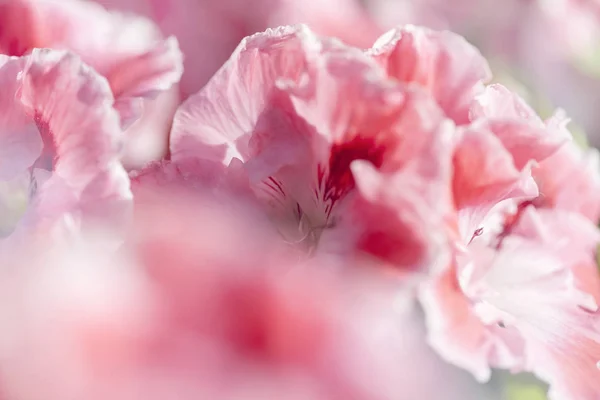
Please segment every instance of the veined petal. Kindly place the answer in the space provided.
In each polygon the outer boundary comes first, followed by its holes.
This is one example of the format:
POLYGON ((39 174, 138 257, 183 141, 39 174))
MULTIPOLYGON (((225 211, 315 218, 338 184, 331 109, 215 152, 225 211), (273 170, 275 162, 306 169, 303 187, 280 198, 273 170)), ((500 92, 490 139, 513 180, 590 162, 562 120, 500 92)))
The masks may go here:
POLYGON ((119 161, 121 145, 123 138, 118 115, 112 107, 113 99, 108 82, 73 54, 48 50, 35 50, 28 58, 22 77, 22 85, 18 96, 28 115, 36 124, 45 144, 45 150, 50 156, 52 177, 40 195, 39 208, 54 202, 42 198, 52 193, 49 187, 67 187, 76 200, 76 205, 67 200, 66 208, 72 207, 96 218, 105 218, 110 215, 120 220, 126 217, 130 195, 128 178, 119 161))
POLYGON ((592 222, 597 222, 600 218, 600 160, 598 151, 595 149, 581 150, 575 142, 570 142, 563 145, 556 153, 544 160, 534 172, 534 176, 540 188, 540 197, 539 202, 541 206, 577 212, 585 216, 592 222))
POLYGON ((494 322, 485 324, 474 311, 473 303, 464 292, 458 278, 458 271, 455 263, 450 266, 421 286, 419 298, 424 309, 428 328, 428 341, 439 354, 449 362, 467 370, 480 382, 487 382, 491 375, 491 367, 509 369, 516 372, 524 368, 524 342, 519 333, 499 326, 494 322))
MULTIPOLYGON (((108 12, 101 6, 92 2, 77 0, 10 0, 3 2, 1 14, 7 22, 0 38, 0 43, 17 41, 23 53, 42 47, 70 50, 77 54, 88 64, 107 77, 116 97, 145 96, 169 89, 174 84, 179 81, 182 73, 182 56, 178 49, 176 40, 172 38, 162 41, 159 30, 150 21, 143 18, 108 12), (9 22, 16 19, 32 21, 26 25, 16 25, 9 22), (81 31, 90 32, 90 38, 81 38, 81 31)), ((9 46, 0 47, 0 51, 12 54, 9 46)))
POLYGON ((564 129, 557 129, 556 124, 546 125, 532 109, 527 105, 523 99, 503 86, 498 84, 487 86, 483 93, 476 97, 471 108, 471 120, 476 121, 483 120, 500 140, 513 157, 516 166, 520 169, 533 160, 540 162, 552 155, 563 145, 571 139, 570 134, 564 129))
POLYGON ((541 246, 536 242, 511 237, 504 241, 501 251, 492 259, 487 272, 481 276, 479 298, 488 306, 487 311, 505 318, 504 322, 518 330, 526 342, 527 370, 531 371, 550 384, 549 398, 560 400, 576 398, 596 398, 600 392, 598 361, 600 357, 600 336, 598 329, 600 320, 595 303, 590 295, 575 288, 572 272, 565 264, 560 255, 554 256, 547 246, 541 246))
POLYGON ((16 177, 33 165, 42 152, 43 143, 35 124, 25 113, 21 105, 15 98, 19 84, 18 75, 22 70, 25 63, 24 59, 0 55, 0 85, 2 89, 0 93, 0 179, 9 180, 16 177))
POLYGON ((459 227, 464 243, 469 243, 479 228, 486 229, 481 225, 492 209, 502 202, 508 200, 521 200, 537 197, 538 190, 529 168, 520 169, 515 166, 513 157, 505 148, 502 143, 490 130, 486 124, 477 124, 463 130, 455 151, 454 158, 453 192, 459 227))
POLYGON ((71 0, 4 0, 0 6, 0 53, 18 56, 28 54, 35 48, 48 48, 71 51, 78 55, 82 60, 108 79, 116 101, 115 106, 120 113, 122 127, 127 129, 127 151, 121 156, 128 165, 139 166, 167 153, 167 138, 172 118, 179 100, 177 86, 183 71, 183 60, 175 38, 164 39, 156 26, 149 19, 108 11, 94 1, 71 0), (142 119, 144 124, 130 125, 142 119))
POLYGON ((478 50, 458 35, 445 31, 436 31, 409 25, 391 30, 379 38, 372 49, 367 52, 381 63, 391 77, 406 83, 414 83, 421 86, 433 96, 449 118, 453 119, 458 124, 465 124, 469 122, 469 108, 474 96, 483 89, 483 84, 491 79, 491 73, 488 64, 478 50))
POLYGON ((228 164, 234 156, 245 162, 248 158, 248 142, 256 124, 264 111, 269 108, 270 97, 277 80, 282 78, 294 80, 299 79, 306 70, 307 52, 320 50, 320 41, 307 28, 300 27, 282 27, 253 35, 244 39, 224 65, 201 91, 187 100, 177 111, 171 134, 171 153, 174 160, 181 158, 192 157, 210 159, 228 164))

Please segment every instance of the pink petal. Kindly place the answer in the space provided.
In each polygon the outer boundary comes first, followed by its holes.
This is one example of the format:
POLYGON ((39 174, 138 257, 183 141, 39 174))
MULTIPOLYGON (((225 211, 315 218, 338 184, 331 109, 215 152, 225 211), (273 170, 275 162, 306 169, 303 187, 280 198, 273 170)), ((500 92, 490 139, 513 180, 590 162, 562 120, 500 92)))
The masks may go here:
POLYGON ((499 84, 493 84, 486 87, 484 91, 475 98, 471 110, 470 115, 472 120, 476 120, 482 118, 501 119, 505 119, 527 121, 539 125, 541 120, 535 111, 519 96, 504 86, 499 84))
POLYGON ((128 149, 126 163, 144 163, 166 154, 166 137, 178 98, 171 95, 161 96, 162 107, 144 111, 144 107, 150 107, 149 99, 175 86, 183 73, 182 55, 174 38, 163 40, 159 30, 148 19, 109 12, 95 2, 76 0, 7 0, 0 7, 0 52, 16 55, 26 54, 35 48, 50 48, 72 51, 108 79, 117 101, 115 105, 121 114, 123 126, 127 127, 142 116, 153 123, 133 127, 127 132, 133 143, 129 147, 150 142, 155 147, 142 152, 141 148, 134 154, 128 149), (12 21, 30 21, 25 24, 16 24, 12 21), (81 32, 87 32, 82 37, 81 32))
POLYGON ((438 181, 426 181, 423 177, 408 171, 395 174, 382 174, 367 162, 360 160, 351 164, 358 191, 345 212, 349 214, 343 218, 336 230, 328 235, 339 237, 338 241, 344 240, 353 248, 348 252, 354 258, 361 257, 375 265, 392 268, 409 278, 419 277, 420 273, 438 269, 449 261, 449 249, 444 225, 449 206, 448 195, 444 190, 443 180, 438 177, 438 181))
POLYGON ((513 228, 511 233, 535 240, 544 245, 552 248, 553 252, 562 259, 566 267, 571 269, 576 288, 593 296, 599 305, 600 295, 600 275, 596 262, 596 254, 600 239, 600 229, 583 216, 576 213, 560 210, 540 208, 536 209, 530 206, 522 213, 519 220, 513 228))
POLYGON ((594 223, 600 219, 600 165, 597 149, 582 150, 573 142, 567 143, 553 155, 542 162, 534 174, 540 188, 541 196, 539 200, 541 205, 558 209, 577 212, 585 216, 594 223))
POLYGON ((552 317, 544 320, 534 320, 525 327, 521 328, 532 342, 529 350, 533 372, 539 377, 550 384, 548 398, 552 400, 583 399, 592 399, 597 397, 600 392, 599 375, 597 364, 600 359, 600 336, 598 332, 598 314, 567 306, 563 304, 552 304, 552 317))
POLYGON ((505 368, 517 371, 522 369, 524 346, 523 340, 518 333, 511 330, 501 328, 495 324, 484 324, 474 312, 472 303, 464 292, 458 280, 458 274, 456 265, 452 265, 423 285, 420 292, 420 300, 425 312, 428 330, 428 339, 433 348, 446 360, 471 372, 478 381, 483 382, 489 380, 491 373, 490 367, 505 368))
POLYGON ((533 198, 538 195, 537 187, 528 168, 521 170, 514 165, 514 160, 497 137, 491 132, 486 124, 479 124, 463 130, 454 155, 454 175, 452 184, 455 206, 458 212, 459 225, 462 238, 467 243, 471 240, 476 231, 481 228, 484 220, 493 208, 501 202, 510 199, 519 200, 533 198))
MULTIPOLYGON (((27 113, 35 122, 46 145, 45 151, 51 156, 53 177, 45 190, 50 196, 52 186, 67 188, 75 196, 77 203, 65 207, 73 207, 98 218, 104 218, 110 215, 119 219, 126 218, 130 198, 129 181, 119 161, 119 150, 123 139, 118 115, 112 107, 113 98, 107 81, 72 54, 47 50, 35 50, 28 58, 23 75, 19 98, 25 107, 27 113)), ((54 202, 45 199, 40 205, 43 209, 54 202)))
POLYGON ((166 90, 178 81, 182 72, 182 57, 174 37, 161 42, 160 33, 151 22, 142 18, 127 16, 109 12, 93 2, 74 0, 57 1, 53 0, 10 0, 3 6, 3 13, 9 21, 18 15, 31 19, 36 28, 31 35, 26 35, 29 30, 20 31, 21 27, 7 24, 2 36, 4 41, 17 40, 26 51, 39 47, 48 47, 71 50, 109 79, 116 97, 127 96, 146 96, 154 92, 166 90), (83 30, 90 32, 90 36, 83 39, 77 34, 83 30))
POLYGON ((378 39, 373 48, 369 53, 384 66, 390 76, 403 82, 418 84, 431 93, 446 114, 458 124, 464 124, 469 122, 469 108, 474 96, 482 90, 484 83, 491 79, 491 73, 488 64, 476 48, 472 46, 461 37, 449 32, 439 32, 407 25, 408 26, 391 30, 378 39))
POLYGON ((190 156, 222 161, 226 164, 235 157, 245 161, 248 157, 248 143, 250 136, 262 114, 268 106, 276 80, 284 78, 289 79, 298 79, 305 70, 307 51, 318 50, 320 43, 306 28, 281 27, 251 36, 242 41, 229 60, 199 93, 189 98, 177 111, 171 134, 171 153, 174 160, 190 156))
POLYGON ((0 55, 0 85, 2 89, 0 96, 0 179, 7 180, 14 178, 31 166, 41 154, 43 144, 38 131, 34 123, 24 112, 21 105, 15 99, 18 86, 18 75, 24 64, 24 60, 0 55))
POLYGON ((544 124, 534 111, 517 95, 500 85, 489 85, 484 92, 476 98, 471 109, 471 117, 474 121, 484 119, 490 128, 512 155, 518 168, 521 168, 532 160, 542 161, 554 153, 571 138, 567 130, 559 129, 553 124, 548 125, 544 124))
POLYGON ((549 396, 553 399, 594 398, 600 393, 599 374, 596 364, 600 358, 600 335, 598 331, 599 316, 593 300, 590 295, 579 291, 573 286, 571 273, 559 257, 553 257, 548 248, 518 239, 512 239, 504 242, 501 252, 490 265, 491 267, 483 278, 486 288, 486 294, 480 298, 491 306, 490 311, 506 316, 508 322, 519 331, 525 340, 528 361, 527 369, 531 371, 550 384, 549 396))

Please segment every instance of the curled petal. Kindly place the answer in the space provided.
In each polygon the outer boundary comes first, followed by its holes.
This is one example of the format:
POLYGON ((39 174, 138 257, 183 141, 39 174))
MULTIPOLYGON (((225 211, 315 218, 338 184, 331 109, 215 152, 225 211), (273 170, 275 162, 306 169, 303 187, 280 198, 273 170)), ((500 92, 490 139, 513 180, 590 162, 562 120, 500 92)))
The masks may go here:
POLYGON ((488 64, 478 50, 459 36, 449 32, 439 32, 409 25, 402 28, 393 29, 379 38, 372 49, 367 52, 382 64, 390 76, 403 82, 412 83, 419 85, 432 94, 445 113, 458 124, 465 124, 469 122, 469 108, 474 96, 483 89, 483 84, 491 79, 491 73, 488 64))
POLYGON ((318 50, 321 45, 315 36, 306 28, 300 27, 282 27, 253 35, 243 40, 226 63, 200 92, 188 99, 179 109, 175 117, 171 134, 171 152, 173 159, 191 156, 221 161, 227 164, 235 157, 245 161, 248 157, 248 141, 261 115, 265 111, 277 79, 298 80, 306 69, 307 51, 318 50))
POLYGON ((544 206, 569 211, 577 212, 585 216, 592 222, 597 222, 600 218, 600 159, 597 149, 581 150, 574 141, 565 144, 554 154, 542 162, 534 172, 534 176, 540 188, 540 203, 544 206))
POLYGON ((167 136, 172 118, 179 100, 177 86, 183 71, 183 58, 175 38, 164 39, 156 26, 149 19, 108 11, 93 1, 73 0, 4 0, 0 7, 0 53, 19 56, 30 53, 34 48, 48 48, 71 51, 81 57, 83 61, 108 79, 116 101, 114 106, 120 113, 122 128, 128 128, 126 150, 121 156, 129 166, 140 166, 151 160, 162 157, 167 151, 167 136), (134 122, 141 120, 145 123, 131 126, 134 122))
POLYGON ((514 164, 514 160, 498 138, 484 125, 479 125, 463 130, 454 155, 454 164, 453 189, 455 206, 458 212, 459 226, 463 240, 468 243, 476 231, 481 228, 483 222, 494 207, 505 200, 519 200, 533 198, 539 194, 536 184, 531 175, 529 166, 520 171, 514 164))
POLYGON ((15 98, 18 87, 18 74, 22 71, 25 61, 21 59, 0 55, 0 84, 2 90, 0 94, 0 179, 5 180, 12 179, 33 165, 42 152, 43 143, 36 127, 32 120, 27 116, 21 106, 15 98))
POLYGON ((577 213, 554 209, 536 208, 529 206, 521 214, 518 222, 512 229, 511 233, 534 240, 545 246, 551 247, 554 253, 561 258, 567 267, 571 269, 576 288, 594 297, 597 304, 600 299, 600 276, 595 257, 600 238, 600 229, 583 216, 577 213))
POLYGON ((472 299, 478 299, 481 305, 479 314, 481 318, 497 318, 518 331, 525 341, 527 360, 526 369, 536 374, 550 384, 550 397, 554 399, 595 398, 600 391, 597 378, 599 373, 596 365, 600 357, 600 336, 598 332, 599 315, 593 297, 577 288, 572 269, 563 260, 560 253, 554 254, 551 248, 536 241, 515 237, 505 239, 499 252, 491 258, 480 259, 479 281, 470 287, 472 299))
MULTIPOLYGON (((118 115, 112 107, 113 99, 108 82, 73 54, 48 50, 35 50, 29 58, 23 74, 19 98, 30 118, 35 121, 44 142, 53 177, 46 185, 67 187, 78 202, 69 206, 102 219, 109 214, 121 219, 126 217, 130 195, 128 178, 119 161, 121 143, 123 139, 118 115)), ((39 207, 44 207, 42 200, 39 207)))
POLYGON ((485 122, 512 155, 517 167, 521 168, 532 160, 540 162, 552 155, 563 145, 571 139, 570 135, 566 129, 559 129, 557 124, 551 120, 548 124, 544 123, 532 109, 516 94, 501 85, 495 84, 487 87, 483 93, 476 98, 471 109, 471 120, 485 122))
POLYGON ((428 341, 437 352, 446 360, 469 371, 480 382, 487 382, 491 375, 490 367, 511 369, 516 372, 524 368, 524 341, 517 332, 500 327, 495 323, 485 324, 474 311, 472 303, 463 290, 459 282, 456 265, 452 265, 421 286, 419 297, 425 312, 428 330, 428 341))
MULTIPOLYGON (((99 5, 92 2, 77 0, 9 0, 4 2, 1 14, 7 21, 0 37, 0 43, 16 41, 20 44, 16 47, 24 49, 23 53, 42 47, 70 50, 77 54, 88 64, 107 77, 114 91, 115 97, 145 96, 169 89, 174 84, 179 81, 182 73, 182 56, 178 49, 176 40, 172 38, 162 41, 160 33, 150 20, 109 12, 99 5), (32 22, 26 26, 36 28, 31 30, 23 25, 13 25, 10 21, 19 16, 32 22), (82 40, 80 32, 89 32, 92 39, 82 40)), ((11 55, 10 48, 0 48, 11 55)))
POLYGON ((410 272, 411 274, 438 269, 447 263, 449 256, 444 227, 444 218, 447 214, 448 198, 439 182, 426 183, 419 175, 408 172, 393 174, 381 174, 370 163, 363 161, 355 161, 352 165, 352 170, 357 186, 357 192, 347 211, 350 215, 341 223, 337 234, 352 232, 356 235, 353 252, 357 250, 387 267, 398 269, 401 273, 410 272))

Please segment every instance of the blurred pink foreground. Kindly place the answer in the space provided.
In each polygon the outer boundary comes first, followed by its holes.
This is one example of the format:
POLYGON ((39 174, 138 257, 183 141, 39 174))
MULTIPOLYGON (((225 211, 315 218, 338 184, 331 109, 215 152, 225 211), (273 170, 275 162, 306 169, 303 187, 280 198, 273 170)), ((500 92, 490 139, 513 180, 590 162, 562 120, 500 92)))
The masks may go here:
MULTIPOLYGON (((364 5, 343 0, 322 3, 287 0, 235 1, 161 1, 6 0, 0 1, 0 244, 0 400, 267 399, 329 400, 500 399, 491 381, 493 370, 531 374, 548 386, 549 400, 600 399, 600 280, 595 254, 600 240, 600 175, 597 150, 579 146, 570 132, 568 114, 560 108, 543 118, 514 88, 493 82, 492 68, 480 51, 459 34, 434 28, 472 16, 472 2, 462 1, 446 9, 436 3, 403 9, 380 0, 364 5), (385 17, 397 14, 399 22, 417 22, 431 26, 396 25, 385 33, 385 17)), ((480 41, 485 54, 510 54, 510 62, 528 69, 505 43, 522 44, 544 30, 533 25, 515 38, 497 43, 480 41)), ((513 38, 514 27, 478 27, 513 38)), ((532 0, 519 5, 530 10, 550 11, 532 0)), ((567 4, 572 11, 588 4, 567 4)))

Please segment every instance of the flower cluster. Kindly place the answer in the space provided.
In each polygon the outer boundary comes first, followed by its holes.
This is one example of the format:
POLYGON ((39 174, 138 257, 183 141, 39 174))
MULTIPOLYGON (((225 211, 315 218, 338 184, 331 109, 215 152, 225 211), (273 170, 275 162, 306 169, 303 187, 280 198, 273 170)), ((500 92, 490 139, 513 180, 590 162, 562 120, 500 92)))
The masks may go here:
MULTIPOLYGON (((430 364, 435 357, 469 372, 481 383, 489 380, 493 369, 531 373, 548 384, 551 400, 600 399, 600 278, 595 259, 600 237, 600 172, 597 151, 578 148, 567 128, 569 120, 561 109, 545 121, 517 94, 501 84, 492 84, 490 67, 477 49, 455 33, 408 25, 391 29, 364 50, 300 25, 287 25, 246 36, 208 83, 195 93, 184 92, 195 78, 174 37, 165 37, 150 19, 110 11, 85 0, 14 0, 0 3, 0 392, 3 400, 131 399, 224 399, 406 400, 439 398, 440 383, 453 373, 430 364), (416 328, 421 310, 425 320, 425 333, 416 328), (435 355, 418 341, 425 336, 435 355)), ((194 48, 187 48, 192 65, 199 65, 194 48)))

